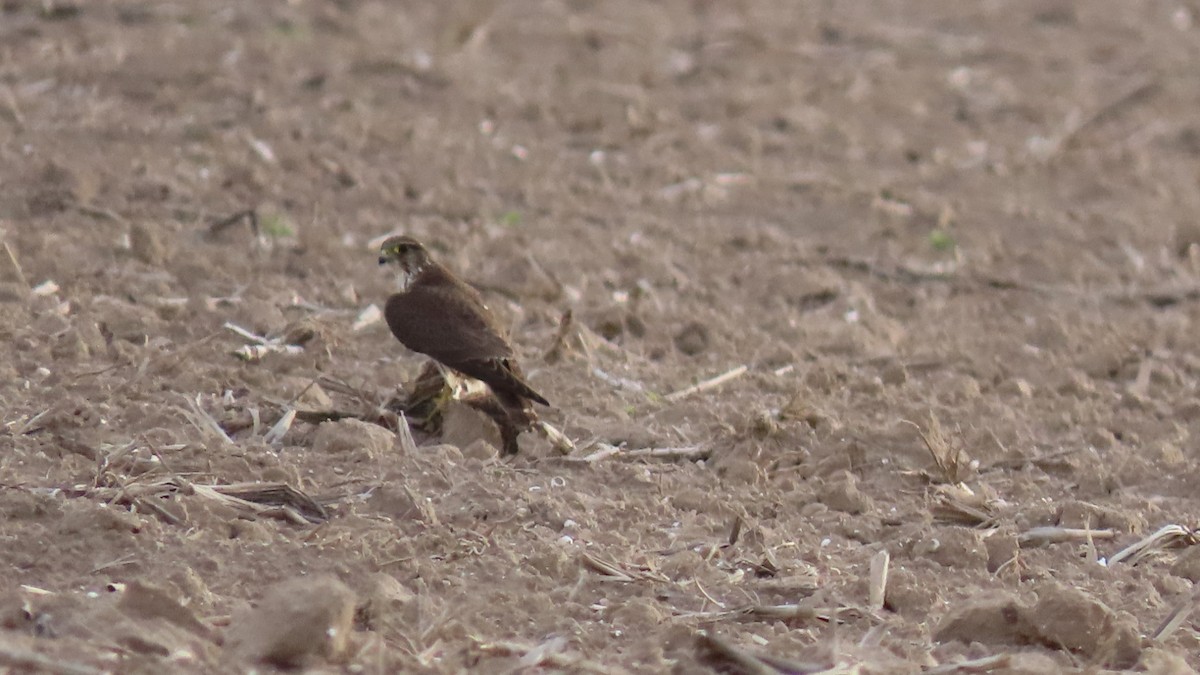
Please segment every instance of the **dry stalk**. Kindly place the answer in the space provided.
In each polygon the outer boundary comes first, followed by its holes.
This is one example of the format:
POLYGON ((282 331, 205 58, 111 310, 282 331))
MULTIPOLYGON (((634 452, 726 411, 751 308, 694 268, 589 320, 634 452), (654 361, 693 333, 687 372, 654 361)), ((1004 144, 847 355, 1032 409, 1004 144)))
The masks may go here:
POLYGON ((701 652, 707 655, 709 661, 716 661, 735 668, 735 672, 747 675, 779 675, 783 674, 812 675, 826 671, 828 666, 821 664, 800 662, 780 657, 750 652, 706 631, 698 631, 697 636, 697 645, 701 652))
POLYGON ((19 282, 28 290, 32 288, 28 281, 18 260, 14 252, 6 240, 2 245, 19 282))
POLYGON ((1118 534, 1111 529, 1097 530, 1077 528, 1068 528, 1053 526, 1034 527, 1018 536, 1018 542, 1020 546, 1025 548, 1042 546, 1049 544, 1085 541, 1089 539, 1114 539, 1118 534))
POLYGON ((381 320, 383 316, 381 311, 378 306, 372 303, 360 312, 352 324, 351 328, 353 332, 358 332, 376 323, 381 320))
POLYGON ((599 449, 588 455, 580 457, 565 457, 568 461, 581 463, 592 464, 608 458, 633 459, 689 460, 695 461, 707 458, 711 450, 701 445, 692 446, 655 448, 643 448, 630 450, 601 442, 596 444, 599 449))
POLYGON ((607 561, 586 553, 580 553, 580 560, 586 567, 602 575, 604 579, 613 581, 628 582, 643 580, 666 581, 664 577, 645 570, 638 570, 614 561, 607 561))
POLYGON ((567 654, 557 651, 562 645, 552 640, 542 645, 532 645, 511 641, 495 641, 485 642, 473 637, 476 642, 476 648, 485 654, 499 656, 520 656, 520 670, 542 666, 569 672, 587 672, 602 675, 620 675, 628 673, 625 669, 615 666, 610 666, 578 656, 567 654))
POLYGON ((667 402, 676 402, 694 394, 703 392, 712 389, 737 378, 748 372, 748 366, 744 365, 740 365, 721 374, 688 387, 668 394, 664 397, 667 402))
POLYGON ((194 399, 185 398, 191 410, 183 410, 184 415, 193 426, 201 433, 211 435, 229 446, 235 445, 233 441, 219 424, 203 407, 201 403, 201 397, 198 393, 194 399))
POLYGON ((943 482, 954 484, 960 483, 964 477, 967 463, 963 447, 954 445, 948 440, 936 416, 930 411, 928 429, 923 431, 918 424, 908 420, 901 420, 916 429, 933 460, 936 468, 943 482))
POLYGON ((868 609, 873 612, 881 611, 884 606, 890 566, 890 554, 884 549, 875 554, 871 559, 870 568, 868 609))
POLYGON ((1194 545, 1200 542, 1200 537, 1197 532, 1179 525, 1172 524, 1163 527, 1150 535, 1119 551, 1110 557, 1108 561, 1109 565, 1125 562, 1134 564, 1155 553, 1169 547, 1185 545, 1194 545))
POLYGON ((953 675, 975 673, 984 673, 1007 667, 1011 661, 1011 654, 998 654, 990 656, 954 663, 940 665, 924 671, 925 675, 953 675))
POLYGON ((990 528, 996 526, 996 519, 987 501, 963 485, 938 485, 933 487, 932 503, 929 508, 934 518, 939 521, 976 527, 990 528))
POLYGON ((282 440, 291 427, 296 418, 297 412, 294 408, 289 407, 280 418, 267 432, 262 439, 269 445, 275 445, 282 441, 282 440))
POLYGON ((538 421, 534 428, 541 433, 551 444, 556 450, 565 455, 572 452, 576 449, 575 443, 560 430, 548 423, 543 421, 538 421))
POLYGON ((1191 595, 1172 610, 1150 637, 1155 640, 1164 641, 1186 621, 1200 603, 1200 586, 1191 595))
POLYGON ((546 363, 555 363, 562 359, 568 348, 567 342, 574 324, 573 311, 569 308, 562 313, 559 321, 559 325, 550 347, 544 354, 543 359, 546 363))
POLYGON ((407 456, 414 456, 417 451, 417 446, 412 434, 408 419, 402 411, 399 415, 397 427, 397 434, 402 451, 407 456))

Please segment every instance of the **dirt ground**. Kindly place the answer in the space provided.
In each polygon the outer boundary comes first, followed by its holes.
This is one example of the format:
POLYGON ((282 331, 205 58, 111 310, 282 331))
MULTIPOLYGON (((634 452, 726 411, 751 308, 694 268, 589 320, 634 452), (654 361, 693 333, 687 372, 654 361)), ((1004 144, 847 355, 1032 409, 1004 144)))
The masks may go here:
POLYGON ((291 664, 323 672, 1075 672, 1120 669, 1184 673, 1200 666, 1200 624, 1188 616, 1200 570, 1200 498, 1200 351, 1192 324, 1200 315, 1200 79, 1200 4, 1182 1, 811 2, 682 0, 141 2, 3 0, 0 12, 0 665, 43 672, 233 672, 291 664), (530 380, 554 405, 540 414, 578 444, 567 457, 533 434, 515 459, 497 457, 486 424, 455 408, 443 439, 416 433, 417 449, 386 429, 354 419, 315 423, 312 411, 370 411, 423 367, 369 312, 391 292, 371 244, 391 232, 411 233, 481 290, 508 326, 530 380), (285 482, 291 506, 236 501, 205 487, 285 482))

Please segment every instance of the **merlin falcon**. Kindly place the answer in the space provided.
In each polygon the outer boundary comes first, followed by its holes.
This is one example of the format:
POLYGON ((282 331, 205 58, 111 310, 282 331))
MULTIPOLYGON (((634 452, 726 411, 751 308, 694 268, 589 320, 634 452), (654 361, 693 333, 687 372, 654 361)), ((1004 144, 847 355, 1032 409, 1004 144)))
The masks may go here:
POLYGON ((517 453, 516 437, 519 432, 529 428, 536 419, 530 401, 549 406, 548 401, 526 382, 504 333, 477 291, 433 259, 421 243, 409 236, 392 236, 381 244, 379 265, 394 265, 397 269, 398 291, 388 298, 384 312, 385 319, 394 336, 407 348, 430 357, 442 366, 485 383, 499 404, 499 410, 488 411, 500 426, 505 455, 517 453))

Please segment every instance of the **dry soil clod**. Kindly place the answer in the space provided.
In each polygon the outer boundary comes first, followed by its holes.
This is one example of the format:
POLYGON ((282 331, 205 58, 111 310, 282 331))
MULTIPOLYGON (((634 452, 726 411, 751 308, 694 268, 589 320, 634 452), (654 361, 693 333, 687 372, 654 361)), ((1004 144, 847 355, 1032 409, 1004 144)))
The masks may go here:
POLYGON ((352 627, 356 601, 354 592, 340 581, 332 577, 290 579, 270 587, 257 607, 235 618, 227 633, 227 652, 248 662, 264 662, 283 667, 301 667, 320 656, 332 661, 340 659, 344 654, 352 627))

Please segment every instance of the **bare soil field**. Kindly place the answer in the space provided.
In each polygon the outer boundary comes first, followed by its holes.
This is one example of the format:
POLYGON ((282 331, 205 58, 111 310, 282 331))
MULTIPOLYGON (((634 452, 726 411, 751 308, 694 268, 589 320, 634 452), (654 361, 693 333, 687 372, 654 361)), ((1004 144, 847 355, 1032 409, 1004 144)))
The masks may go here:
POLYGON ((1193 672, 1200 664, 1196 582, 1200 580, 1200 350, 1193 323, 1200 317, 1200 5, 1181 1, 834 2, 633 0, 150 2, 3 0, 0 10, 0 662, 5 672, 259 672, 283 668, 352 673, 907 673, 1193 672), (394 287, 372 247, 388 233, 409 233, 479 289, 507 327, 530 382, 554 404, 539 414, 576 443, 569 453, 530 433, 517 457, 499 457, 495 430, 472 410, 451 404, 442 434, 396 434, 378 413, 426 364, 398 343, 375 313, 394 287))

